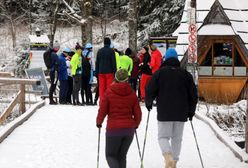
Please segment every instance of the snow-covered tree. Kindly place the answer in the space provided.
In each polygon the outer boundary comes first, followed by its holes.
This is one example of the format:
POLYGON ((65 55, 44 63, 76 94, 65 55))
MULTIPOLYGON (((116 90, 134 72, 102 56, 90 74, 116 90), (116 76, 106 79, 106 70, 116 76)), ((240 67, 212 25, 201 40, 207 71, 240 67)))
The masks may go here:
POLYGON ((166 0, 162 1, 158 0, 143 0, 141 4, 140 2, 139 17, 139 26, 138 28, 140 32, 139 37, 139 39, 148 39, 149 36, 167 36, 172 34, 174 30, 178 27, 182 16, 183 9, 185 2, 185 0, 166 0))
POLYGON ((16 46, 16 28, 19 24, 27 22, 26 18, 27 14, 27 10, 26 9, 28 5, 28 3, 16 0, 1 0, 0 3, 0 15, 4 22, 8 24, 12 39, 12 45, 14 49, 16 46))
POLYGON ((137 0, 130 0, 129 5, 129 9, 128 13, 129 13, 128 17, 129 33, 129 47, 135 52, 137 52, 137 4, 138 4, 137 0))
POLYGON ((77 3, 74 1, 70 4, 65 1, 67 0, 62 0, 68 9, 63 12, 63 13, 70 18, 74 20, 79 24, 80 24, 82 32, 82 44, 85 44, 86 42, 90 42, 92 43, 92 25, 93 18, 92 14, 93 0, 82 0, 77 3))

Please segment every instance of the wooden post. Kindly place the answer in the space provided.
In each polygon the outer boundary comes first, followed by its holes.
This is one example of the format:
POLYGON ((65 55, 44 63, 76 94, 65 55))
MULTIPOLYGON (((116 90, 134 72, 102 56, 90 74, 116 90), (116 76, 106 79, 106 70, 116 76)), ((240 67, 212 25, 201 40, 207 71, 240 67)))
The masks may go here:
POLYGON ((23 113, 26 111, 25 104, 25 84, 21 84, 20 87, 21 95, 20 93, 19 104, 20 102, 19 110, 22 114, 23 113))

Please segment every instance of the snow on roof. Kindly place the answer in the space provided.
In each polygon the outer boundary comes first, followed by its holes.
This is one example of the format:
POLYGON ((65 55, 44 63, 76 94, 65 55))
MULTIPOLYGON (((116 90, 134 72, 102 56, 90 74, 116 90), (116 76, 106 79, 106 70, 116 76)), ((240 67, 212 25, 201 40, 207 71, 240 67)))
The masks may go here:
POLYGON ((38 36, 34 35, 29 35, 30 44, 31 43, 50 43, 50 41, 47 35, 42 35, 38 36))
POLYGON ((228 25, 217 24, 213 24, 211 25, 206 25, 201 28, 198 32, 198 35, 235 35, 235 33, 232 28, 232 27, 228 25))
POLYGON ((222 5, 224 9, 228 9, 239 10, 246 10, 248 9, 248 5, 247 0, 219 0, 219 1, 222 5))
MULTIPOLYGON (((247 49, 248 49, 248 5, 247 0, 219 0, 223 8, 231 23, 231 26, 219 25, 221 24, 213 25, 205 25, 202 27, 201 26, 204 20, 206 17, 215 1, 216 0, 197 0, 197 15, 196 13, 197 27, 199 28, 201 27, 201 28, 198 33, 201 35, 234 35, 236 34, 240 36, 240 37, 243 41, 247 49)), ((188 43, 188 17, 187 10, 191 0, 186 0, 183 14, 180 26, 176 29, 172 36, 178 36, 177 44, 176 48, 179 55, 185 55, 183 54, 187 51, 188 43)))

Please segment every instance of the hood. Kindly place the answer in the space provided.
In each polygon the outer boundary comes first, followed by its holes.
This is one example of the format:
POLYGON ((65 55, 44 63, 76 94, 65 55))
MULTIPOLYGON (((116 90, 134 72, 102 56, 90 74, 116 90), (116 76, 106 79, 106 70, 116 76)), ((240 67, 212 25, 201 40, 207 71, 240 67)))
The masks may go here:
POLYGON ((116 83, 114 82, 111 86, 110 88, 112 92, 113 92, 118 95, 122 96, 126 96, 131 94, 133 90, 132 89, 128 83, 116 83))
POLYGON ((180 67, 180 63, 178 59, 173 57, 172 57, 170 58, 169 58, 163 62, 164 63, 160 66, 162 67, 167 66, 180 67))

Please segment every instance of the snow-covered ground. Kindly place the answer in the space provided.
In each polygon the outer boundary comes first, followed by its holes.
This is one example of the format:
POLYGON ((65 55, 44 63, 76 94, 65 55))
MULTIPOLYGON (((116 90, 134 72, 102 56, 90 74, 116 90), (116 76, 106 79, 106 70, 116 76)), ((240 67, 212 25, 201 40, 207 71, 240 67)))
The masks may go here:
MULTIPOLYGON (((96 167, 97 159, 97 150, 98 130, 95 125, 95 121, 98 107, 96 106, 87 107, 66 105, 55 106, 47 105, 36 112, 31 118, 18 128, 6 139, 0 145, 0 162, 1 168, 69 168, 77 168, 81 167, 88 168, 96 167)), ((194 118, 193 122, 203 161, 206 168, 247 168, 248 165, 237 159, 231 151, 221 142, 217 138, 210 128, 200 120, 194 118)), ((144 159, 144 166, 151 168, 163 168, 163 159, 157 141, 157 132, 156 111, 154 107, 151 113, 149 123, 146 147, 144 159)), ((186 123, 183 139, 182 151, 178 167, 189 168, 197 168, 201 167, 199 158, 192 131, 189 122, 186 123)), ((135 137, 127 157, 127 168, 136 168, 140 166, 138 151, 135 137)), ((108 168, 104 153, 105 141, 105 121, 101 132, 100 155, 100 168, 108 168)), ((143 144, 144 135, 147 116, 147 110, 142 106, 143 115, 141 124, 137 131, 141 148, 143 144)))

